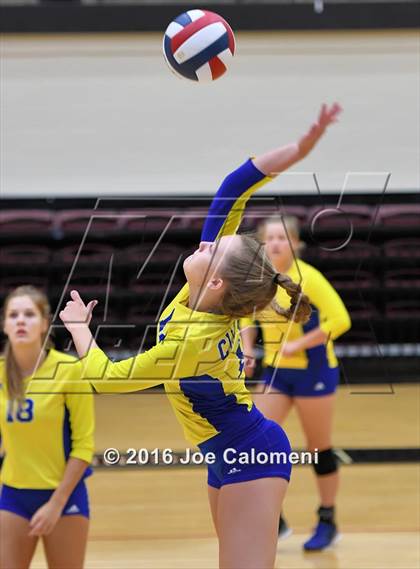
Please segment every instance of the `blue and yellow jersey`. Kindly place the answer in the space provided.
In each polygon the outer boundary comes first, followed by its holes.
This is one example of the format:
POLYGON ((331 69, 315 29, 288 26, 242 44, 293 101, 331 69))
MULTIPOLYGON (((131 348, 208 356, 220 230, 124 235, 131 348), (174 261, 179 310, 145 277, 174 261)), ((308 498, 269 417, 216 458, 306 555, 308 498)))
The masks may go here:
MULTIPOLYGON (((20 489, 55 489, 62 480, 68 458, 73 457, 91 463, 94 449, 94 405, 92 389, 88 382, 80 381, 82 373, 81 363, 73 357, 51 349, 43 363, 32 376, 24 379, 25 387, 24 401, 19 404, 8 399, 5 377, 5 360, 0 358, 0 435, 5 456, 1 472, 1 483, 20 489)), ((90 468, 86 469, 85 476, 90 473, 90 468)))
MULTIPOLYGON (((308 296, 312 307, 312 313, 309 321, 305 324, 288 321, 269 308, 256 314, 255 319, 261 325, 264 347, 264 354, 263 365, 271 367, 305 369, 312 366, 318 366, 326 363, 330 367, 336 367, 338 363, 334 351, 333 341, 349 329, 351 325, 350 317, 339 295, 328 281, 317 269, 298 258, 294 262, 286 274, 295 282, 300 284, 304 293, 308 296), (328 335, 329 341, 325 344, 296 352, 292 357, 281 357, 281 347, 282 343, 295 340, 319 326, 328 335)), ((283 287, 279 287, 275 298, 280 306, 289 307, 290 299, 283 287)), ((254 319, 245 318, 241 320, 241 328, 254 324, 254 319)))
MULTIPOLYGON (((185 436, 192 444, 199 444, 221 433, 234 435, 253 418, 251 397, 244 383, 243 361, 238 322, 227 316, 194 311, 188 307, 189 288, 187 283, 161 315, 157 331, 157 344, 151 349, 130 359, 113 364, 99 348, 91 349, 85 358, 85 375, 99 392, 129 392, 163 384, 176 415, 184 430, 185 436)), ((260 172, 250 159, 224 180, 211 205, 201 236, 203 241, 212 241, 223 236, 234 234, 238 229, 247 199, 262 185, 271 179, 260 172)))

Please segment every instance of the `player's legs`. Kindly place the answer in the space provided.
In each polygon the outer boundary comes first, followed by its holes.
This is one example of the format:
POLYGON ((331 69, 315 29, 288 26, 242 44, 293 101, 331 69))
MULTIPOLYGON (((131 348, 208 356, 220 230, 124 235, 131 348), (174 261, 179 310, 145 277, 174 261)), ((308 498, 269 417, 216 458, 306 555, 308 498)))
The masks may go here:
MULTIPOLYGON (((332 429, 333 415, 335 400, 335 394, 319 397, 296 397, 295 402, 297 411, 306 437, 308 450, 313 451, 316 449, 323 451, 332 448, 332 429)), ((338 488, 339 480, 338 469, 334 472, 329 474, 317 475, 317 482, 322 506, 329 507, 334 506, 338 488)))
POLYGON ((34 554, 38 538, 29 536, 29 520, 6 510, 0 510, 0 569, 28 569, 34 554))
POLYGON ((219 531, 219 563, 221 569, 256 569, 273 569, 275 561, 277 542, 278 521, 283 500, 289 483, 285 479, 278 477, 262 478, 241 483, 224 485, 219 492, 217 516, 217 523, 219 531))
POLYGON ((290 381, 287 370, 279 369, 268 366, 264 368, 261 380, 263 384, 259 389, 263 386, 263 391, 254 393, 254 400, 255 404, 265 417, 274 421, 281 425, 286 418, 293 404, 293 381, 290 381))
POLYGON ((84 563, 88 534, 89 524, 89 520, 86 516, 73 515, 71 516, 64 516, 60 518, 51 534, 44 536, 43 541, 45 553, 49 569, 82 569, 84 563))
POLYGON ((269 393, 264 393, 254 394, 253 398, 256 406, 266 418, 274 421, 280 425, 284 422, 288 415, 293 404, 293 399, 287 395, 286 395, 271 387, 269 393))
POLYGON ((216 532, 217 536, 218 534, 217 519, 218 503, 218 499, 220 490, 209 485, 208 486, 208 495, 211 513, 213 522, 216 532))
MULTIPOLYGON (((266 389, 270 390, 266 393, 259 393, 254 395, 253 399, 258 409, 262 412, 265 417, 274 421, 281 426, 285 421, 293 404, 293 398, 279 391, 275 388, 266 386, 266 389)), ((280 518, 278 528, 278 534, 281 539, 284 539, 288 537, 292 534, 292 530, 288 525, 283 512, 282 511, 280 518)))
MULTIPOLYGON (((281 426, 285 421, 293 404, 293 398, 279 391, 271 386, 265 386, 270 392, 254 394, 254 400, 255 404, 265 417, 274 421, 281 426)), ((284 512, 282 512, 279 520, 278 529, 278 534, 281 539, 284 539, 292 534, 292 531, 286 521, 284 512)))
POLYGON ((318 448, 318 464, 314 466, 320 498, 320 506, 318 512, 319 520, 313 534, 304 544, 304 549, 308 551, 315 551, 324 549, 335 542, 339 538, 335 521, 335 502, 339 484, 339 476, 337 466, 337 462, 332 450, 332 423, 335 398, 334 394, 318 397, 295 397, 295 403, 306 437, 308 449, 312 451, 318 448))

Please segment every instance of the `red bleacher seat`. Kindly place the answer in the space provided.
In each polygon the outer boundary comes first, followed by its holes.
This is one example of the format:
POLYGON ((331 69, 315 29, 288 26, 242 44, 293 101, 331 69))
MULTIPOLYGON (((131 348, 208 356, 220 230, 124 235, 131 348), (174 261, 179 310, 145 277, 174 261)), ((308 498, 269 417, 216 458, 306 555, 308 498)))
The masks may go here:
POLYGON ((347 344, 370 345, 377 345, 377 341, 373 332, 359 330, 352 328, 343 335, 336 339, 335 343, 347 344))
POLYGON ((126 324, 133 324, 137 326, 143 326, 145 327, 149 326, 155 328, 157 325, 156 318, 149 314, 145 313, 144 305, 138 303, 134 303, 130 308, 126 317, 126 324))
MULTIPOLYGON (((77 269, 72 275, 69 283, 67 287, 68 291, 75 289, 82 293, 86 293, 93 294, 97 293, 102 295, 106 293, 107 285, 107 267, 98 269, 85 267, 81 273, 77 269)), ((61 283, 57 283, 63 287, 67 284, 68 273, 63 275, 61 283)), ((111 277, 109 292, 112 292, 115 287, 115 283, 111 277)))
POLYGON ((335 288, 339 289, 348 289, 359 288, 366 289, 377 286, 379 284, 378 280, 371 271, 362 270, 336 269, 337 270, 326 271, 324 273, 326 277, 335 288))
POLYGON ((308 209, 301 206, 282 206, 278 207, 273 201, 273 204, 269 206, 251 206, 246 208, 243 219, 241 224, 240 231, 255 231, 262 222, 274 216, 276 217, 281 216, 293 216, 297 218, 300 225, 304 225, 307 219, 308 209))
POLYGON ((420 269, 414 268, 403 268, 405 269, 391 270, 387 270, 384 276, 384 281, 385 287, 393 288, 395 287, 414 288, 420 288, 420 269))
POLYGON ((96 233, 104 233, 117 230, 121 228, 123 222, 118 212, 103 210, 81 209, 79 210, 72 210, 59 212, 55 219, 56 230, 66 235, 68 233, 79 233, 81 237, 89 227, 89 234, 96 233))
POLYGON ((420 301, 416 300, 401 300, 397 301, 390 301, 386 303, 385 309, 385 313, 386 317, 390 318, 395 317, 418 318, 420 317, 420 301))
MULTIPOLYGON (((98 263, 109 263, 112 254, 116 253, 115 248, 110 245, 99 243, 85 243, 80 253, 77 264, 98 263)), ((78 244, 65 247, 59 250, 54 253, 54 260, 57 264, 64 263, 69 265, 73 264, 79 251, 80 245, 78 244)))
POLYGON ((48 286, 48 281, 47 277, 41 276, 37 276, 28 274, 23 276, 15 275, 17 276, 8 276, 1 279, 0 284, 0 294, 5 295, 12 291, 15 288, 24 285, 32 285, 40 289, 45 292, 47 292, 48 286))
MULTIPOLYGON (((175 245, 165 243, 161 243, 157 247, 150 259, 151 262, 162 262, 175 264, 179 257, 184 254, 185 248, 175 245)), ((143 244, 135 245, 125 248, 121 253, 120 257, 124 262, 136 264, 145 261, 152 252, 155 243, 145 243, 143 244)))
POLYGON ((32 245, 8 245, 0 248, 0 265, 10 265, 15 266, 19 265, 32 266, 48 265, 51 258, 51 252, 49 248, 45 246, 30 244, 32 245))
POLYGON ((370 226, 374 220, 373 216, 374 210, 368 206, 360 205, 349 205, 341 205, 338 210, 335 205, 328 205, 321 207, 317 206, 310 209, 307 218, 308 224, 312 227, 315 232, 321 229, 335 228, 347 228, 350 222, 354 228, 370 226))
POLYGON ((377 308, 372 302, 359 300, 347 300, 345 303, 346 307, 350 314, 351 318, 375 318, 381 316, 377 308))
POLYGON ((131 210, 121 212, 121 222, 124 230, 131 231, 150 232, 152 233, 190 228, 190 218, 185 210, 179 209, 166 210, 162 211, 156 209, 144 208, 145 209, 131 210))
POLYGON ((134 278, 129 282, 129 290, 138 294, 146 296, 161 298, 163 299, 164 295, 168 292, 169 297, 172 299, 174 293, 176 294, 180 289, 183 286, 178 283, 173 284, 169 287, 169 282, 162 282, 157 279, 153 280, 145 280, 145 275, 141 275, 140 279, 134 278))
POLYGON ((420 258, 420 239, 407 237, 407 238, 394 239, 386 242, 384 245, 384 251, 386 256, 391 257, 401 257, 420 258))
POLYGON ((52 230, 53 217, 51 212, 42 210, 32 209, 34 210, 7 210, 0 212, 0 235, 6 235, 11 234, 21 238, 27 234, 48 235, 52 230))
POLYGON ((392 225, 402 227, 415 227, 419 228, 420 224, 420 204, 400 204, 398 205, 385 205, 380 207, 379 214, 379 222, 384 225, 390 226, 392 225))
POLYGON ((312 255, 316 255, 322 258, 347 259, 365 259, 375 257, 379 257, 380 253, 380 248, 377 246, 363 240, 351 239, 344 247, 340 247, 340 243, 336 241, 324 241, 316 248, 311 248, 312 255))

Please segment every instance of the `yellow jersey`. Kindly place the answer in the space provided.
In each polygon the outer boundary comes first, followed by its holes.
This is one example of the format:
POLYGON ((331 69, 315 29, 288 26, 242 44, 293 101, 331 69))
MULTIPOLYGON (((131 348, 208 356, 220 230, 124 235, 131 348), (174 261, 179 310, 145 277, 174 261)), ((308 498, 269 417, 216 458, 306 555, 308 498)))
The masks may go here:
MULTIPOLYGON (((81 363, 75 357, 51 349, 43 362, 33 375, 24 379, 24 400, 20 404, 8 400, 4 358, 0 359, 0 434, 5 455, 1 473, 1 483, 20 489, 55 489, 62 480, 68 457, 74 457, 90 463, 92 459, 94 448, 94 405, 92 389, 88 382, 80 381, 82 374, 81 363)), ((88 467, 84 476, 91 473, 88 467)))
MULTIPOLYGON (((189 288, 187 283, 160 316, 157 331, 157 344, 146 352, 126 360, 113 363, 99 348, 91 349, 83 360, 85 365, 84 377, 90 380, 96 390, 100 392, 130 392, 163 384, 175 413, 184 430, 185 438, 193 444, 199 444, 222 433, 224 438, 236 435, 239 429, 248 427, 251 420, 255 421, 256 413, 252 412, 253 402, 244 382, 243 359, 238 321, 226 316, 194 311, 188 307, 189 288)), ((262 174, 249 159, 245 164, 225 178, 211 205, 202 233, 202 241, 212 241, 225 235, 234 234, 238 229, 247 200, 259 187, 271 179, 262 174)))

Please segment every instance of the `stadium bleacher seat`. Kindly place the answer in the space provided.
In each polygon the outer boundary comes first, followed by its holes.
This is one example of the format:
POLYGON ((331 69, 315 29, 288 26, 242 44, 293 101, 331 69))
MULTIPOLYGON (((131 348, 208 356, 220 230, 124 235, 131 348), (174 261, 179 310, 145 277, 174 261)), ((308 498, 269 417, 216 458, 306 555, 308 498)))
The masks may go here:
POLYGON ((415 227, 420 228, 420 204, 400 204, 398 205, 389 205, 381 206, 378 218, 379 223, 390 226, 415 227))
POLYGON ((391 287, 389 288, 400 287, 413 289, 420 290, 420 268, 405 268, 403 269, 393 270, 389 270, 385 272, 384 279, 384 283, 386 288, 391 287))
POLYGON ((16 287, 24 285, 32 285, 45 291, 47 291, 48 287, 48 278, 45 276, 27 274, 23 276, 19 275, 7 276, 1 278, 0 283, 0 294, 5 295, 12 291, 16 287))
POLYGON ((324 207, 315 206, 308 211, 307 221, 313 228, 316 233, 322 229, 342 227, 345 228, 350 224, 354 227, 352 228, 370 226, 374 220, 374 211, 370 206, 358 205, 343 205, 338 209, 333 205, 327 205, 324 207))
POLYGON ((28 244, 23 244, 21 245, 8 245, 0 248, 0 266, 9 265, 13 267, 22 265, 28 268, 28 262, 30 262, 31 266, 47 266, 51 259, 51 251, 48 247, 40 245, 28 244))
POLYGON ((29 210, 5 210, 0 213, 0 235, 14 235, 18 238, 22 238, 22 236, 35 233, 38 235, 47 235, 51 233, 53 221, 53 216, 51 212, 43 210, 33 209, 29 210))
POLYGON ((107 232, 119 230, 122 226, 122 222, 121 218, 117 212, 101 210, 84 209, 74 210, 62 211, 57 214, 55 218, 55 230, 58 235, 78 234, 82 236, 87 229, 89 235, 100 233, 102 234, 107 232))
POLYGON ((356 273, 354 270, 342 269, 338 269, 334 270, 328 270, 324 272, 325 276, 338 291, 346 289, 352 289, 356 288, 363 289, 368 289, 379 285, 379 281, 373 272, 365 270, 358 270, 356 273))
POLYGON ((79 255, 80 244, 71 245, 55 251, 54 256, 54 262, 60 264, 72 265, 75 261, 78 254, 79 254, 77 261, 77 266, 94 263, 109 262, 111 257, 116 251, 113 246, 101 243, 84 243, 79 255))
POLYGON ((398 301, 390 301, 386 303, 385 308, 385 315, 390 318, 394 317, 415 318, 420 318, 420 300, 400 300, 398 301))
POLYGON ((185 248, 176 245, 166 244, 168 243, 159 244, 153 252, 155 243, 153 242, 137 245, 133 245, 126 248, 121 252, 120 259, 122 262, 136 264, 145 261, 151 254, 150 261, 161 263, 176 262, 180 256, 185 254, 185 248))
POLYGON ((388 241, 384 243, 384 250, 385 256, 390 257, 395 257, 420 258, 420 239, 413 238, 407 237, 408 238, 393 239, 388 241))
POLYGON ((348 243, 343 246, 337 245, 337 241, 323 241, 321 246, 317 247, 316 250, 312 250, 312 255, 316 255, 321 258, 336 259, 360 259, 375 258, 379 257, 381 252, 380 247, 369 242, 352 238, 348 243))
POLYGON ((146 208, 137 210, 130 210, 121 212, 121 224, 125 231, 137 231, 149 233, 164 232, 169 232, 175 230, 184 230, 189 228, 191 219, 185 211, 181 209, 170 209, 163 211, 157 209, 146 208))

